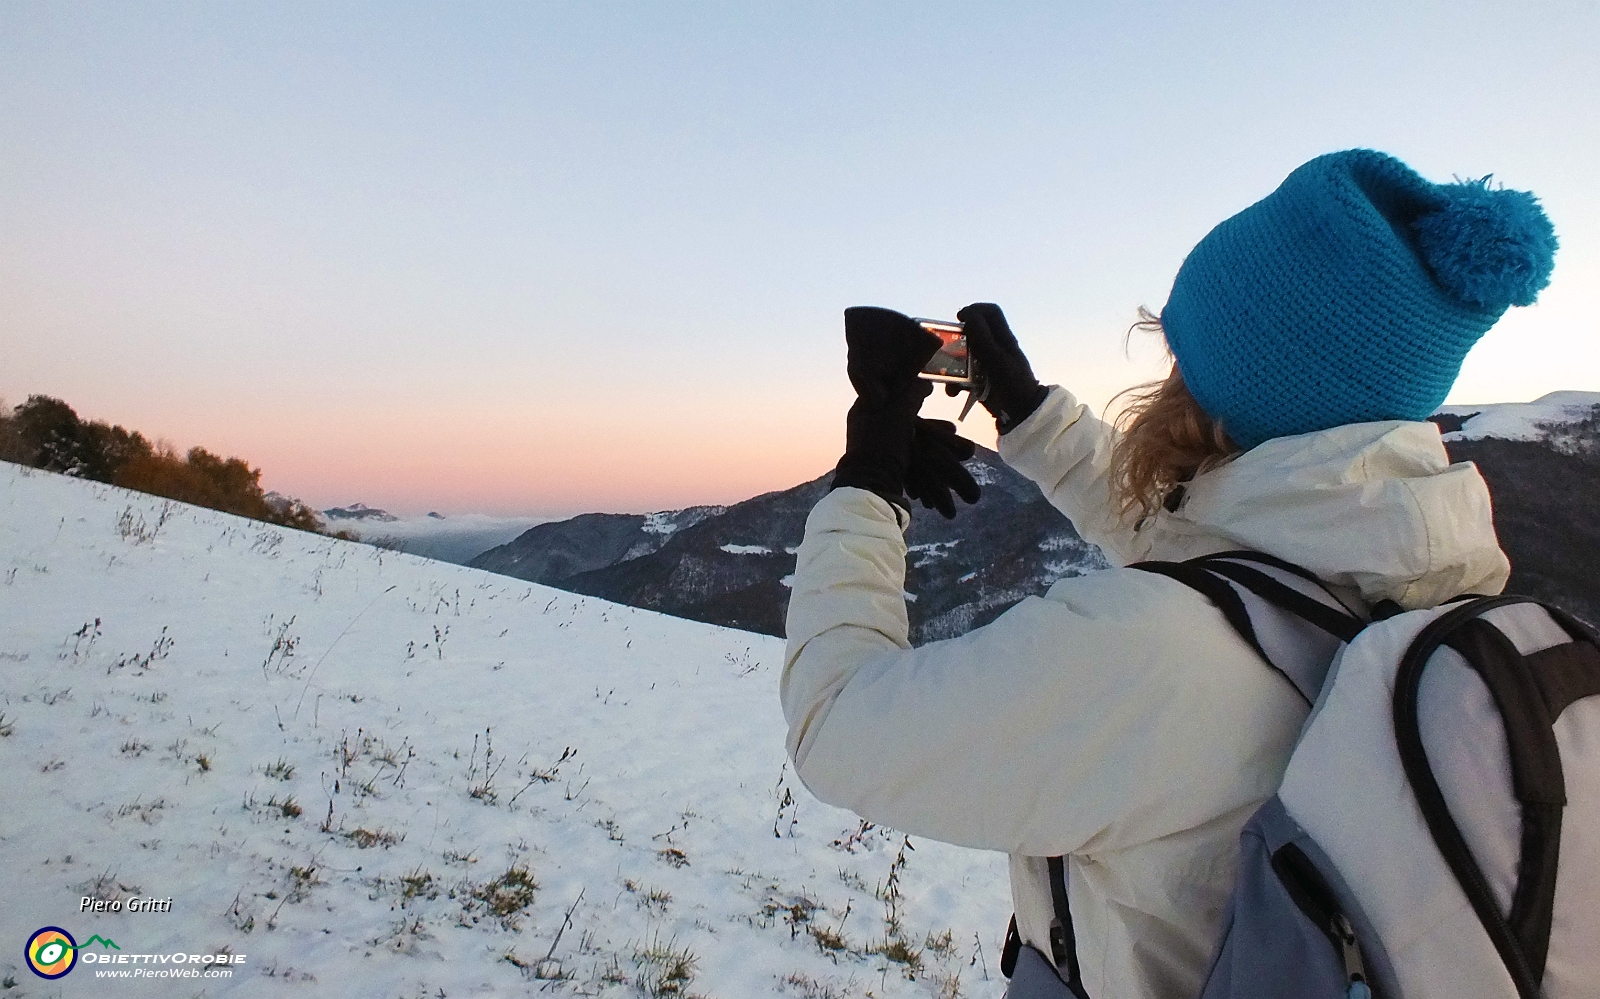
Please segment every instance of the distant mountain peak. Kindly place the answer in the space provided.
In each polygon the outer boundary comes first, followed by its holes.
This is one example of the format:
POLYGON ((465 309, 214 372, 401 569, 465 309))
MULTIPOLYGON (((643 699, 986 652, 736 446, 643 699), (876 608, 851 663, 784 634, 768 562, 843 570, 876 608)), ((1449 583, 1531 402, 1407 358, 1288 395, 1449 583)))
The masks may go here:
POLYGON ((363 503, 357 502, 344 507, 336 507, 321 511, 323 515, 332 520, 351 520, 389 522, 396 522, 399 518, 382 509, 371 507, 363 503))

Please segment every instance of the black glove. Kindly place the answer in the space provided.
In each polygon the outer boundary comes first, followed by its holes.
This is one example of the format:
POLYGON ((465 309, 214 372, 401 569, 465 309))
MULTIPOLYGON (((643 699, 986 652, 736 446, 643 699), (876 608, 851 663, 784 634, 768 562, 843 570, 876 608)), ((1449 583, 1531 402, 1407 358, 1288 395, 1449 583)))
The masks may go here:
POLYGON ((961 463, 974 456, 976 444, 957 435, 955 425, 947 421, 934 421, 918 417, 915 424, 910 463, 905 476, 905 492, 910 499, 920 501, 925 508, 938 510, 946 519, 953 519, 956 511, 952 490, 968 504, 976 503, 982 494, 978 484, 961 463))
POLYGON ((850 486, 867 489, 902 508, 909 507, 904 495, 907 473, 911 466, 919 407, 933 387, 916 375, 940 347, 940 340, 905 315, 883 308, 857 307, 845 311, 845 329, 848 348, 847 372, 858 396, 847 416, 847 448, 835 471, 831 488, 850 486))
POLYGON ((959 311, 956 316, 964 325, 971 353, 977 363, 980 377, 988 384, 986 394, 981 391, 983 405, 995 419, 999 432, 1003 435, 1030 416, 1044 400, 1049 392, 1037 379, 999 307, 991 303, 975 303, 959 311))

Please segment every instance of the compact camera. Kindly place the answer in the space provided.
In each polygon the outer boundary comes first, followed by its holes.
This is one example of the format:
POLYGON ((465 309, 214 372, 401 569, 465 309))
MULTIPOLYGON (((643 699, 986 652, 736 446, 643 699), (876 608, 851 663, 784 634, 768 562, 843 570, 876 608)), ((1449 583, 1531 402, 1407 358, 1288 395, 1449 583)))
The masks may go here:
POLYGON ((968 340, 962 323, 918 318, 914 320, 924 329, 940 338, 941 346, 919 374, 920 378, 953 386, 957 389, 973 389, 978 383, 976 365, 970 353, 968 340))

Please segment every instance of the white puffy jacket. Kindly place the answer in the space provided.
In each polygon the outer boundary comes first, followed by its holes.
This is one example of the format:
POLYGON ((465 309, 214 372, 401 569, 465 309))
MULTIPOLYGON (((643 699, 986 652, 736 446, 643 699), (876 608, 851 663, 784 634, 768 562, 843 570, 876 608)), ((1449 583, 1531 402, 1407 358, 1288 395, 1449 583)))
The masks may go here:
MULTIPOLYGON (((1068 854, 1069 889, 1084 985, 1094 999, 1195 996, 1216 939, 1234 875, 1237 836, 1249 815, 1276 790, 1307 710, 1289 685, 1260 661, 1205 598, 1170 578, 1120 567, 1058 582, 1042 597, 1026 599, 992 623, 955 639, 910 648, 903 592, 906 546, 893 506, 868 491, 843 487, 826 495, 809 516, 793 582, 781 694, 796 771, 815 796, 911 834, 1011 854, 1011 883, 1021 937, 1047 954, 1051 907, 1044 857, 1068 854)), ((1451 465, 1433 423, 1373 422, 1270 441, 1190 482, 1182 505, 1133 529, 1113 515, 1106 467, 1115 432, 1058 387, 1037 411, 1000 441, 1001 453, 1118 566, 1145 559, 1176 560, 1232 549, 1252 549, 1294 561, 1369 603, 1388 596, 1409 608, 1435 605, 1462 592, 1499 593, 1510 568, 1496 541, 1486 485, 1471 463, 1451 465)))

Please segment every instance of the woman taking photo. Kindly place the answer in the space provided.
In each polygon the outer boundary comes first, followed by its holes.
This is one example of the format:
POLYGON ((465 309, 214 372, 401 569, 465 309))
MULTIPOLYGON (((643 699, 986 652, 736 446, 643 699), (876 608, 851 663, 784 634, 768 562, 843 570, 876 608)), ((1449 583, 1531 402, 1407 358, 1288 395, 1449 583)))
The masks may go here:
MULTIPOLYGON (((916 416, 931 386, 917 376, 939 343, 906 316, 878 308, 846 311, 849 376, 859 395, 847 418, 847 446, 828 495, 810 513, 793 583, 781 693, 795 770, 816 797, 907 833, 1009 854, 1016 932, 1026 960, 1044 960, 1094 999, 1197 996, 1223 924, 1242 826, 1276 790, 1309 708, 1305 698, 1263 662, 1206 597, 1169 577, 1120 567, 1062 581, 963 637, 910 648, 904 599, 905 531, 913 501, 952 512, 951 492, 974 502, 978 489, 958 464, 973 452, 948 425, 916 416), (1066 948, 1055 919, 1049 858, 1060 858, 1075 926, 1066 948)), ((1468 350, 1511 305, 1528 305, 1549 280, 1556 238, 1533 196, 1476 182, 1434 185, 1389 155, 1356 149, 1322 156, 1296 169, 1274 193, 1218 226, 1186 258, 1164 308, 1143 325, 1163 333, 1174 362, 1169 377, 1137 399, 1116 427, 1099 420, 1066 389, 1039 383, 998 306, 978 303, 960 311, 1000 434, 998 451, 1117 566, 1249 549, 1307 568, 1354 610, 1388 599, 1407 609, 1433 607, 1464 593, 1499 593, 1510 568, 1497 543, 1486 485, 1473 464, 1451 465, 1430 414, 1443 402, 1468 350)))

